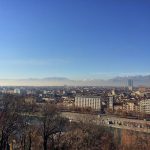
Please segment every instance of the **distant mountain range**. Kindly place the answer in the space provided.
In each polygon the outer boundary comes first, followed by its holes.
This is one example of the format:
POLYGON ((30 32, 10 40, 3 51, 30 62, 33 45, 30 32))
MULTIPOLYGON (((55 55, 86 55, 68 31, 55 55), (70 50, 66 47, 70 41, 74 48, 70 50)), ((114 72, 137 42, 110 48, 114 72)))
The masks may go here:
POLYGON ((150 75, 146 75, 148 76, 136 76, 120 77, 116 77, 112 79, 105 80, 97 79, 93 79, 87 80, 89 79, 83 80, 71 80, 67 78, 63 77, 52 77, 40 79, 36 78, 24 79, 0 79, 0 86, 61 86, 65 85, 72 86, 127 86, 128 84, 128 80, 131 79, 133 80, 134 84, 134 86, 146 86, 150 87, 150 75))

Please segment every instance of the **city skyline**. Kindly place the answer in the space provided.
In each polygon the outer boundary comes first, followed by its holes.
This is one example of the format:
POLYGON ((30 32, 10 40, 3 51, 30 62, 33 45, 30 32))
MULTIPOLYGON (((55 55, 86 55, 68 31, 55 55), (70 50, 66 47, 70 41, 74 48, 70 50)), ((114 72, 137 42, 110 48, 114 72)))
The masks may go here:
POLYGON ((149 20, 150 10, 150 1, 120 1, 119 0, 113 1, 87 1, 83 0, 79 1, 71 1, 67 0, 61 1, 40 1, 30 0, 23 1, 15 0, 13 1, 9 0, 0 2, 0 17, 1 21, 0 26, 0 66, 1 70, 0 79, 15 79, 34 78, 57 77, 66 77, 72 79, 109 79, 118 76, 123 76, 146 75, 150 74, 149 68, 150 44, 149 45, 150 37, 150 18, 149 20))

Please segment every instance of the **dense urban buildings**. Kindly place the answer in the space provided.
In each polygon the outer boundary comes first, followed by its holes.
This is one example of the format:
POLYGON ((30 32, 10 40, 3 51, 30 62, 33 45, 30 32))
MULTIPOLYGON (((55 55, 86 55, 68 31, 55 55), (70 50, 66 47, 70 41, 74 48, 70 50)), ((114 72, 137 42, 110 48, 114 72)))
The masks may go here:
MULTIPOLYGON (((41 120, 41 116, 46 115, 50 115, 48 118, 51 122, 51 113, 57 110, 56 116, 59 114, 63 118, 59 125, 60 118, 54 122, 55 127, 62 127, 63 120, 66 118, 70 125, 75 124, 76 127, 78 123, 82 122, 86 124, 78 127, 85 127, 85 125, 94 124, 101 128, 104 127, 110 127, 114 129, 134 131, 141 133, 150 133, 150 120, 149 122, 150 114, 150 88, 146 87, 141 89, 141 87, 135 87, 132 91, 127 88, 129 87, 109 87, 77 86, 62 86, 58 87, 0 87, 0 111, 6 111, 6 109, 11 107, 6 107, 4 110, 3 100, 8 98, 12 99, 8 102, 13 102, 13 100, 17 99, 19 103, 17 110, 17 115, 25 116, 25 120, 22 121, 17 120, 19 125, 24 121, 29 126, 25 135, 30 138, 29 134, 32 130, 29 129, 34 126, 34 129, 38 129, 34 133, 39 140, 38 144, 43 145, 39 142, 43 141, 42 137, 43 133, 39 132, 39 130, 43 129, 43 123, 38 124, 41 120), (56 107, 56 109, 49 109, 49 112, 47 112, 47 106, 56 107), (41 128, 39 129, 40 124, 41 128), (26 120, 27 118, 30 120, 26 120)), ((13 136, 12 139, 17 146, 22 144, 18 141, 17 137, 13 136)), ((63 131, 64 129, 60 128, 64 135, 68 136, 68 128, 63 131)), ((11 123, 15 122, 13 116, 9 114, 11 118, 8 119, 11 123)), ((8 110, 13 113, 13 108, 15 105, 8 110)), ((24 128, 22 133, 19 128, 19 134, 24 134, 24 128)), ((9 143, 10 147, 13 147, 12 143, 9 143)), ((51 128, 48 123, 46 127, 51 128)), ((33 149, 37 149, 31 144, 33 149)), ((5 124, 3 125, 7 127, 9 125, 5 124)), ((93 131, 93 127, 89 129, 93 131)), ((57 134, 54 134, 56 138, 57 138, 57 134)), ((76 134, 72 137, 76 137, 76 134)), ((4 115, 6 113, 1 113, 4 115)), ((33 140, 33 136, 31 139, 33 140)), ((49 145, 49 143, 46 144, 49 145)))
POLYGON ((149 103, 150 95, 150 89, 148 88, 139 87, 139 88, 135 87, 132 91, 127 88, 116 87, 79 87, 81 86, 77 87, 62 86, 60 87, 1 87, 0 90, 1 95, 5 94, 18 95, 22 96, 24 98, 24 102, 29 104, 33 104, 35 103, 39 104, 48 103, 54 103, 67 109, 78 107, 83 108, 91 108, 92 110, 99 111, 103 110, 106 114, 108 110, 114 111, 112 112, 121 111, 129 113, 133 112, 140 113, 150 114, 150 101, 149 103))

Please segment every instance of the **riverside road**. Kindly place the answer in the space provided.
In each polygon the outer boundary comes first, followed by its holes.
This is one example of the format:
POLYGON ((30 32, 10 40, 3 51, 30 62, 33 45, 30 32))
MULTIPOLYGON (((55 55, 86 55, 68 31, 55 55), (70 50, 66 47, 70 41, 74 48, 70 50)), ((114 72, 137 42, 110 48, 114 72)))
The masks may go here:
POLYGON ((84 114, 69 112, 62 112, 62 116, 67 118, 71 121, 74 122, 87 121, 91 122, 92 121, 99 125, 102 125, 114 128, 126 129, 129 130, 137 131, 141 132, 150 133, 150 121, 134 119, 121 118, 119 117, 108 115, 96 115, 88 114, 84 114))

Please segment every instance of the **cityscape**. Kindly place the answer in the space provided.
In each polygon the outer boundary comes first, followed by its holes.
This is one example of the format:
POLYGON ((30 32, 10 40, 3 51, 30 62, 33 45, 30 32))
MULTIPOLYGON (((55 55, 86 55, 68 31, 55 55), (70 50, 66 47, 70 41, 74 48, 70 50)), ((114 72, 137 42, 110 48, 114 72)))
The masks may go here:
POLYGON ((0 1, 0 86, 0 150, 150 150, 150 71, 149 67, 150 61, 149 57, 150 55, 150 2, 138 0, 115 1, 109 0, 104 1, 100 0, 47 0, 43 1, 35 0, 10 0, 6 1, 0 1))
MULTIPOLYGON (((150 128, 150 87, 135 87, 132 79, 129 79, 126 87, 108 87, 86 86, 71 86, 63 85, 65 86, 33 87, 25 87, 1 86, 0 90, 1 96, 1 110, 3 113, 3 100, 9 97, 17 99, 22 102, 20 104, 21 110, 18 112, 22 115, 28 118, 28 124, 32 127, 38 123, 37 117, 41 117, 42 113, 41 107, 43 110, 46 104, 47 105, 55 106, 60 113, 62 117, 67 119, 69 123, 77 123, 81 122, 88 123, 89 121, 101 127, 105 127, 114 129, 119 130, 126 130, 132 132, 138 132, 141 134, 147 134, 149 138, 150 128)), ((19 148, 19 144, 10 144, 10 149, 15 149, 19 148)), ((130 147, 132 143, 124 141, 130 147)), ((130 136, 127 138, 131 138, 130 136)))

